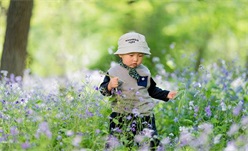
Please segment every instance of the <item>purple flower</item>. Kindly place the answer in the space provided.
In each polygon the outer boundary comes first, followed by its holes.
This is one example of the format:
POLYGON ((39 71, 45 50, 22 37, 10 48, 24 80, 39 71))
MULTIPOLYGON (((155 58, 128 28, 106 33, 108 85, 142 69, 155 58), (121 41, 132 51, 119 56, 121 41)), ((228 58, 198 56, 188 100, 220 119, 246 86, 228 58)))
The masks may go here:
POLYGON ((118 139, 112 135, 110 135, 107 139, 106 148, 111 149, 109 150, 114 150, 116 148, 121 145, 118 139))
POLYGON ((142 101, 140 102, 144 101, 143 97, 139 97, 139 101, 142 101))
POLYGON ((116 133, 121 133, 123 131, 118 127, 117 127, 112 131, 118 132, 116 133))
POLYGON ((94 88, 97 92, 99 89, 99 87, 95 86, 94 87, 94 88))
POLYGON ((140 113, 138 109, 136 108, 135 107, 132 111, 132 113, 136 116, 140 115, 140 113))
POLYGON ((241 100, 237 106, 233 109, 233 113, 236 117, 237 116, 239 115, 241 110, 242 110, 243 102, 243 100, 241 100))
POLYGON ((26 149, 30 148, 30 143, 26 141, 27 142, 25 142, 21 145, 22 149, 26 149))
POLYGON ((178 118, 176 116, 174 119, 175 124, 177 121, 178 123, 178 118))
POLYGON ((89 117, 91 117, 95 115, 87 109, 86 108, 85 114, 89 117))
POLYGON ((96 129, 95 132, 97 134, 99 134, 101 131, 102 130, 96 129))
POLYGON ((227 131, 228 136, 232 136, 233 135, 237 132, 238 132, 238 131, 240 127, 237 125, 239 124, 233 123, 230 128, 228 132, 227 131))
POLYGON ((196 117, 199 110, 199 107, 198 106, 194 106, 194 116, 196 117))
POLYGON ((2 100, 2 104, 6 104, 6 101, 4 100, 2 100))
POLYGON ((42 122, 41 124, 40 122, 36 135, 36 137, 39 138, 40 134, 44 133, 42 134, 45 134, 50 140, 52 138, 52 134, 49 128, 49 126, 47 122, 42 122))
POLYGON ((233 110, 233 115, 238 116, 239 115, 242 108, 242 105, 240 105, 236 106, 233 110))
POLYGON ((17 127, 14 126, 10 128, 10 131, 11 135, 15 136, 16 134, 17 136, 19 132, 17 128, 17 127))
POLYGON ((131 120, 132 118, 131 114, 130 116, 129 114, 126 118, 127 120, 131 120))
POLYGON ((209 104, 205 109, 205 111, 208 117, 210 117, 212 115, 211 110, 211 106, 209 104))

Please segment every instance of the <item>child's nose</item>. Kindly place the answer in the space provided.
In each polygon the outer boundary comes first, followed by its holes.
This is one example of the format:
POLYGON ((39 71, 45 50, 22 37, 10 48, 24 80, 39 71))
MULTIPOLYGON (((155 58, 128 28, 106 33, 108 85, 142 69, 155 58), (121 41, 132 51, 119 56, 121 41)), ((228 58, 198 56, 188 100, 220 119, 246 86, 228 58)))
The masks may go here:
POLYGON ((136 61, 138 60, 138 57, 136 56, 134 56, 133 60, 136 61))

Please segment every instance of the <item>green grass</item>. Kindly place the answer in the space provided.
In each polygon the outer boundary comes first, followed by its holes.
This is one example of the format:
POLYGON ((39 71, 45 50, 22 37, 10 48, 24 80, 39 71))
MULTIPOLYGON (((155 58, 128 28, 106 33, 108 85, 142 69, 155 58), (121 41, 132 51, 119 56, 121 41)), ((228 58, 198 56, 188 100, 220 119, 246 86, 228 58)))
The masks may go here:
MULTIPOLYGON (((89 73, 88 77, 82 77, 79 81, 52 79, 58 83, 55 87, 49 80, 42 79, 42 80, 29 76, 24 79, 24 84, 14 80, 2 79, 0 86, 0 150, 8 151, 17 150, 46 150, 50 151, 63 150, 103 150, 108 136, 109 116, 111 109, 109 98, 102 96, 97 88, 103 77, 96 78, 100 81, 92 81, 93 74, 89 73)), ((204 149, 209 150, 221 150, 231 148, 238 150, 247 150, 246 142, 248 141, 248 119, 247 112, 248 94, 247 90, 248 84, 245 78, 245 70, 240 68, 223 64, 220 65, 214 64, 210 66, 202 69, 197 74, 190 69, 174 72, 172 78, 161 75, 163 80, 169 80, 173 85, 177 87, 178 95, 175 99, 168 102, 159 102, 154 110, 159 137, 162 141, 162 147, 167 150, 180 150, 191 151, 204 149)), ((114 150, 126 150, 128 149, 121 145, 114 150)), ((132 150, 138 150, 137 146, 132 150)))

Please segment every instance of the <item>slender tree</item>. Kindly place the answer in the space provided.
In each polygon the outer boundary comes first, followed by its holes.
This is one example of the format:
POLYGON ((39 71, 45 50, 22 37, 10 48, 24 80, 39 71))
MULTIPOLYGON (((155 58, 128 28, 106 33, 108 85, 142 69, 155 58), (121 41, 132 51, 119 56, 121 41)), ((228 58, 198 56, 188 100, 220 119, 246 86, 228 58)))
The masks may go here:
POLYGON ((10 76, 11 72, 12 73, 17 76, 23 76, 23 72, 25 68, 25 65, 27 53, 26 48, 27 50, 28 35, 32 13, 33 4, 33 0, 11 0, 10 3, 7 15, 7 23, 5 37, 1 62, 1 70, 7 70, 10 76))

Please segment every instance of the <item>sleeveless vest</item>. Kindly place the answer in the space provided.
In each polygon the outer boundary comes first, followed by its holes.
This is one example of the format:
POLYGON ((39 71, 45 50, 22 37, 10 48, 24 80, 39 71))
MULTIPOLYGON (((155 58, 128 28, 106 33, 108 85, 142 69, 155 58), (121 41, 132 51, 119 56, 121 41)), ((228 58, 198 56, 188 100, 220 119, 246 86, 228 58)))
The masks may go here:
POLYGON ((151 75, 149 69, 143 65, 142 64, 136 68, 136 70, 140 76, 140 78, 138 82, 128 74, 128 70, 118 64, 113 67, 110 68, 108 72, 110 76, 118 77, 120 84, 118 87, 118 91, 120 91, 119 95, 112 96, 116 98, 114 100, 112 103, 112 108, 113 112, 124 113, 131 113, 143 115, 151 115, 153 109, 155 105, 155 101, 149 96, 148 89, 150 86, 150 81, 151 75))

